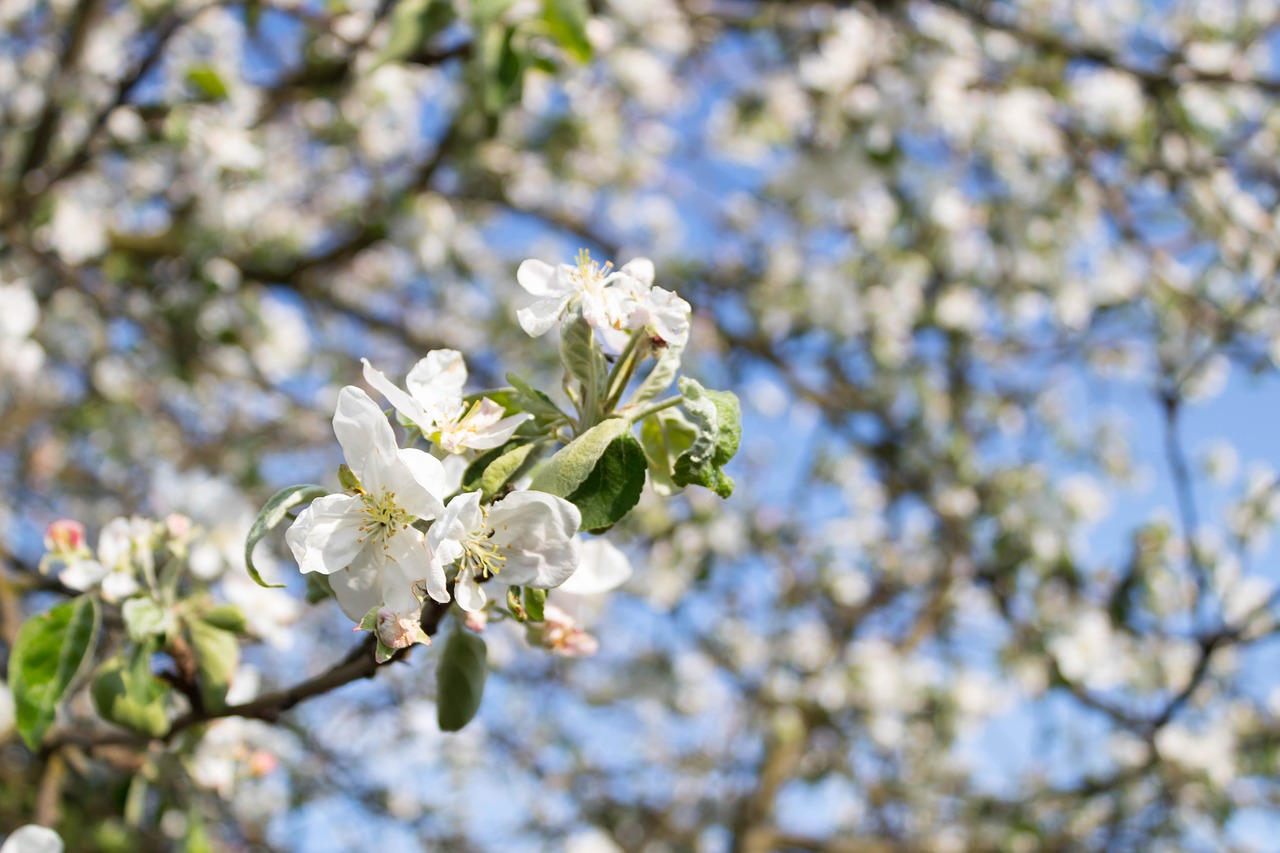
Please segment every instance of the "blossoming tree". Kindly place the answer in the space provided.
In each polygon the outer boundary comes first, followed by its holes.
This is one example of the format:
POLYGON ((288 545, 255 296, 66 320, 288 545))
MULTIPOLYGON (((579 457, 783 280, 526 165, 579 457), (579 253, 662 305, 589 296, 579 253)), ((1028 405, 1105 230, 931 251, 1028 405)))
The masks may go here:
POLYGON ((52 0, 0 0, 0 647, 0 837, 23 853, 59 842, 31 823, 56 828, 69 850, 367 849, 712 851, 1266 849, 1274 847, 1277 739, 1274 380, 1280 344, 1276 287, 1277 9, 1273 2, 678 0, 52 0))

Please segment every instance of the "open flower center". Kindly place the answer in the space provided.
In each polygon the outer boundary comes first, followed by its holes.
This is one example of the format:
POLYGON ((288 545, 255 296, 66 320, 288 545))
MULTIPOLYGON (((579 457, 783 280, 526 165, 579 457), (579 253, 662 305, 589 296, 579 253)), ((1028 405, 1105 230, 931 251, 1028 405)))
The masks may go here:
POLYGON ((577 267, 574 271, 575 283, 583 291, 595 296, 600 294, 602 282, 606 279, 612 270, 612 262, 607 262, 601 265, 591 259, 588 251, 584 249, 580 251, 575 259, 577 267))
POLYGON ((409 528, 409 514, 395 502, 395 493, 384 489, 379 495, 365 493, 360 496, 365 505, 365 518, 359 528, 361 535, 358 540, 362 542, 369 537, 380 537, 388 540, 399 530, 409 528))
POLYGON ((477 531, 473 532, 463 544, 463 555, 461 559, 461 571, 469 570, 478 578, 485 578, 499 573, 507 558, 501 551, 512 549, 509 543, 504 546, 493 541, 497 530, 487 522, 488 511, 482 508, 486 521, 477 531))

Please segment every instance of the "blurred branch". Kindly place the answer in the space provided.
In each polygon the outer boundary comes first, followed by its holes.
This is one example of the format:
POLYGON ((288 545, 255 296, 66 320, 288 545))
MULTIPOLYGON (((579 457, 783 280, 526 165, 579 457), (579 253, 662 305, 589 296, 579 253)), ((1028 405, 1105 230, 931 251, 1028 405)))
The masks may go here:
POLYGON ((1148 91, 1170 90, 1187 83, 1251 86, 1270 94, 1280 94, 1280 80, 1242 76, 1228 72, 1216 73, 1200 71, 1183 64, 1183 58, 1175 53, 1167 57, 1164 64, 1154 69, 1146 69, 1121 59, 1116 53, 1099 46, 1076 43, 1042 30, 1026 28, 1020 23, 995 13, 991 3, 975 3, 970 0, 928 0, 935 5, 952 10, 987 28, 1005 32, 1039 50, 1074 60, 1096 63, 1131 75, 1142 83, 1148 91))

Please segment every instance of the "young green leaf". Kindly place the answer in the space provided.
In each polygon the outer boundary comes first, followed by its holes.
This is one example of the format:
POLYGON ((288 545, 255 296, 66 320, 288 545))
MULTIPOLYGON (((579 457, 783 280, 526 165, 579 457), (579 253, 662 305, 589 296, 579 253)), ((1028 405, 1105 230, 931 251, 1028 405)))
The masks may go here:
POLYGON ((627 403, 628 407, 640 407, 654 399, 670 387, 681 365, 684 346, 670 345, 657 353, 657 359, 649 373, 637 388, 627 403))
POLYGON ((252 558, 254 547, 268 532, 280 524, 287 516, 288 510, 295 506, 312 501, 329 493, 327 489, 318 485, 303 484, 284 488, 271 497, 264 506, 253 523, 247 536, 245 548, 245 560, 246 568, 252 579, 264 588, 283 587, 283 584, 267 584, 254 566, 252 558))
POLYGON ((109 659, 97 670, 91 685, 90 692, 95 708, 103 719, 134 731, 159 738, 168 732, 170 724, 165 708, 165 700, 169 689, 165 683, 151 674, 149 661, 153 648, 151 643, 134 645, 128 654, 122 652, 109 659))
POLYGON ((508 373, 506 377, 511 386, 515 389, 514 400, 521 410, 531 413, 536 417, 551 420, 563 418, 564 414, 549 396, 543 392, 534 388, 517 374, 508 373))
POLYGON ((188 70, 186 79, 200 94, 205 99, 215 101, 225 100, 229 95, 229 89, 215 68, 210 65, 205 64, 196 66, 188 70))
POLYGON ((239 642, 235 634, 215 626, 204 620, 196 619, 189 624, 190 639, 196 656, 197 678, 205 710, 217 712, 226 708, 226 695, 232 678, 238 667, 240 656, 239 642))
POLYGON ((591 428, 554 454, 535 474, 531 488, 566 498, 575 491, 592 472, 600 458, 615 439, 629 432, 629 424, 624 418, 609 418, 591 428))
POLYGON ((640 425, 640 440, 649 464, 649 482, 658 494, 668 496, 680 488, 674 483, 673 472, 675 460, 691 446, 698 433, 697 428, 679 410, 667 409, 647 418, 640 425))
MULTIPOLYGON (((560 356, 568 377, 581 383, 584 390, 583 407, 594 408, 604 397, 608 370, 603 354, 594 339, 594 330, 579 312, 561 326, 560 356)), ((598 412, 587 410, 586 415, 593 420, 598 416, 598 412)))
POLYGON ((452 18, 453 5, 443 0, 403 0, 395 6, 390 23, 390 35, 373 68, 392 62, 397 62, 408 58, 425 45, 429 38, 447 26, 452 18))
POLYGON ((437 675, 437 701, 438 723, 442 731, 459 731, 475 716, 481 704, 487 672, 487 649, 484 639, 459 627, 452 632, 441 655, 437 675))
POLYGON ((545 620, 545 604, 548 590, 536 588, 526 588, 523 592, 523 598, 524 608, 530 621, 540 622, 545 620))
POLYGON ((237 606, 233 604, 222 604, 214 607, 203 613, 200 617, 203 621, 216 628, 238 634, 245 634, 247 630, 247 622, 244 612, 237 606))
POLYGON ((677 458, 673 472, 673 481, 678 485, 701 485, 714 491, 724 499, 732 494, 734 482, 721 470, 737 452, 741 437, 740 406, 737 398, 732 392, 707 390, 694 380, 682 376, 679 383, 684 405, 697 424, 698 434, 690 447, 677 458))
POLYGON ((95 599, 86 595, 67 601, 29 619, 19 632, 10 654, 8 672, 9 685, 14 695, 16 710, 16 728, 28 746, 36 750, 45 732, 54 720, 56 707, 92 655, 100 624, 99 608, 95 599))
POLYGON ((551 34, 570 55, 579 63, 588 62, 592 56, 592 47, 587 35, 586 28, 589 16, 589 10, 586 0, 545 0, 544 5, 543 18, 551 34))

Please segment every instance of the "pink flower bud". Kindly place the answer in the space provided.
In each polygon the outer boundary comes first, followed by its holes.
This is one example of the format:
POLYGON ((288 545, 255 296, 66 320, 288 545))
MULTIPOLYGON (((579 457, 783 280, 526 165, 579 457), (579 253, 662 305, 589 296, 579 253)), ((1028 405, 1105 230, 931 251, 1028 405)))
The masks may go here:
POLYGON ((254 777, 262 777, 276 770, 279 765, 278 757, 273 753, 264 749, 257 749, 249 755, 247 763, 250 775, 254 777))
POLYGON ((464 623, 465 628, 475 633, 483 633, 487 625, 488 617, 486 611, 476 611, 472 612, 466 612, 466 617, 464 623))
POLYGON ((85 549, 86 536, 84 526, 77 521, 69 519, 59 519, 48 526, 44 538, 44 544, 47 550, 56 554, 63 555, 75 554, 85 549))
POLYGON ((393 649, 405 648, 416 643, 430 644, 430 638, 423 632, 418 615, 400 615, 387 606, 378 611, 377 618, 376 635, 382 644, 393 649))
POLYGON ((167 534, 171 539, 181 541, 186 539, 190 535, 192 528, 192 521, 188 516, 178 513, 172 513, 165 518, 164 523, 167 534))
POLYGON ((577 626, 572 616, 554 605, 546 605, 544 613, 546 621, 536 624, 530 624, 528 628, 528 638, 532 644, 549 650, 554 654, 569 657, 587 657, 598 653, 599 644, 597 639, 577 626))

